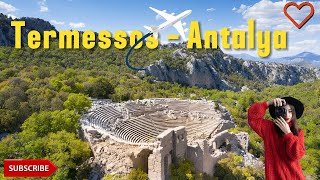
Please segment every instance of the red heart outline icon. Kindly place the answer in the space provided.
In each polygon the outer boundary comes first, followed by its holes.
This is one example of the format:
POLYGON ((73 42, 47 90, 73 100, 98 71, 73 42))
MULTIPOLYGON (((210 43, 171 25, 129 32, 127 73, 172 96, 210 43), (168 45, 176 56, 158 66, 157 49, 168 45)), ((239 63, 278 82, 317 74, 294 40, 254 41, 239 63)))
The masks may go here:
POLYGON ((298 5, 294 2, 291 2, 287 3, 284 7, 284 13, 295 26, 299 29, 306 23, 307 23, 314 14, 314 8, 312 4, 308 2, 304 2, 299 5, 298 5), (300 10, 301 10, 301 8, 305 6, 309 6, 311 8, 311 12, 309 14, 302 22, 298 24, 287 12, 287 10, 289 6, 294 6, 300 10))

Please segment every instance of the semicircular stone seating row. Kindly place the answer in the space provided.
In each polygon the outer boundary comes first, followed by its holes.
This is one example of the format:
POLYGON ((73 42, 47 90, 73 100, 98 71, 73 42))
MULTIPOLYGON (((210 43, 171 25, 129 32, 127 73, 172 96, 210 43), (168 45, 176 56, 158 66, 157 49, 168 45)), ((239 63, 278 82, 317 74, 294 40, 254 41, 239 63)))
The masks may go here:
MULTIPOLYGON (((135 117, 128 120, 119 122, 114 130, 114 134, 124 140, 134 143, 148 143, 155 139, 158 135, 167 129, 176 127, 181 126, 186 126, 187 136, 200 135, 199 134, 209 135, 215 128, 220 122, 213 119, 207 118, 200 120, 194 120, 178 118, 179 119, 165 119, 156 117, 144 115, 142 116, 135 117)), ((110 128, 117 118, 121 116, 121 113, 111 106, 107 106, 96 109, 89 118, 90 125, 97 126, 105 129, 110 131, 110 128)), ((132 111, 133 109, 128 110, 132 111)))
POLYGON ((116 119, 117 118, 121 116, 121 113, 117 110, 111 106, 107 106, 103 107, 96 108, 95 111, 91 113, 88 120, 89 120, 89 124, 93 126, 97 126, 105 129, 109 129, 111 127, 111 123, 114 123, 116 119))

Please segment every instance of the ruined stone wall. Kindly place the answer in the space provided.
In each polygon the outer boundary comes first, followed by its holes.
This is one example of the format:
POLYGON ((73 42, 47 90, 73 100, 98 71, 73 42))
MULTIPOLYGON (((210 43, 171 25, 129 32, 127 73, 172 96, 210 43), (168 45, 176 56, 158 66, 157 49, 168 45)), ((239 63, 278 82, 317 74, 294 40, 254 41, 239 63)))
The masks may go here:
POLYGON ((194 164, 196 172, 202 173, 206 173, 212 177, 215 171, 215 166, 218 161, 223 158, 227 157, 227 153, 229 150, 236 151, 242 151, 238 147, 243 146, 244 151, 247 151, 247 133, 241 133, 237 135, 229 132, 226 130, 214 135, 211 139, 199 139, 195 141, 191 144, 187 144, 187 136, 186 132, 185 127, 181 126, 182 127, 173 128, 165 130, 164 132, 157 136, 157 146, 150 155, 148 159, 148 175, 151 180, 168 180, 170 176, 170 165, 173 163, 178 162, 179 159, 185 157, 191 161, 194 164), (226 147, 229 146, 229 149, 226 147))
POLYGON ((153 152, 149 149, 138 149, 141 150, 135 153, 130 157, 132 161, 132 164, 133 168, 137 169, 139 168, 143 170, 144 172, 148 172, 148 159, 149 155, 153 152))
POLYGON ((249 134, 245 132, 241 132, 237 134, 236 135, 238 140, 239 140, 238 142, 241 147, 244 151, 246 153, 248 152, 249 140, 249 134))
POLYGON ((186 153, 187 143, 185 127, 176 127, 178 128, 173 128, 165 130, 164 132, 157 136, 157 142, 158 146, 154 149, 152 154, 148 157, 148 176, 150 180, 170 180, 170 166, 173 162, 173 160, 184 157, 186 153))
POLYGON ((174 147, 173 152, 175 156, 174 158, 178 158, 177 159, 185 157, 186 153, 187 145, 187 134, 185 128, 186 127, 181 126, 173 129, 174 133, 173 134, 173 138, 174 142, 173 145, 174 147))
POLYGON ((148 161, 149 166, 148 169, 148 175, 150 179, 151 180, 164 180, 168 179, 170 175, 170 171, 169 167, 172 162, 171 160, 172 158, 171 157, 173 149, 173 133, 174 133, 173 129, 168 129, 164 131, 164 132, 157 136, 157 142, 155 142, 159 145, 153 150, 153 154, 149 156, 148 161))
POLYGON ((187 148, 187 159, 188 159, 194 164, 196 172, 202 173, 206 173, 211 176, 214 174, 215 169, 214 169, 217 162, 221 159, 225 157, 226 157, 227 152, 222 152, 219 150, 214 149, 212 145, 209 145, 207 140, 200 140, 196 142, 196 145, 190 146, 190 144, 187 148))
POLYGON ((229 143, 229 139, 231 139, 230 135, 231 137, 231 134, 227 131, 229 130, 225 130, 221 132, 217 134, 216 134, 210 139, 209 144, 215 144, 213 145, 214 149, 219 149, 225 142, 227 145, 227 140, 229 143))
POLYGON ((187 152, 186 154, 188 159, 194 164, 196 172, 202 173, 206 173, 211 176, 215 173, 215 166, 218 161, 223 158, 227 158, 227 152, 230 151, 236 152, 241 155, 242 151, 239 147, 243 149, 243 153, 247 152, 248 146, 248 134, 244 133, 234 134, 227 131, 229 130, 225 130, 215 135, 209 140, 205 139, 200 139, 187 146, 187 152), (227 148, 229 145, 230 149, 227 148))
POLYGON ((202 142, 200 141, 199 141, 195 143, 197 144, 189 145, 188 144, 187 151, 187 159, 191 161, 194 164, 196 172, 202 172, 203 168, 203 158, 204 158, 203 154, 203 150, 201 146, 202 142))

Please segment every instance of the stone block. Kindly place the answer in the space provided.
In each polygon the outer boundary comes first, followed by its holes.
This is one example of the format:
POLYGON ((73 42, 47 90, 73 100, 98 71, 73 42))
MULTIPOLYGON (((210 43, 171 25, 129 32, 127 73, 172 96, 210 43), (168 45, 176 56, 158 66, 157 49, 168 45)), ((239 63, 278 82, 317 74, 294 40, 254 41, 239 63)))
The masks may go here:
POLYGON ((171 138, 173 133, 173 129, 168 129, 164 131, 157 136, 157 139, 160 141, 164 139, 166 140, 171 138))

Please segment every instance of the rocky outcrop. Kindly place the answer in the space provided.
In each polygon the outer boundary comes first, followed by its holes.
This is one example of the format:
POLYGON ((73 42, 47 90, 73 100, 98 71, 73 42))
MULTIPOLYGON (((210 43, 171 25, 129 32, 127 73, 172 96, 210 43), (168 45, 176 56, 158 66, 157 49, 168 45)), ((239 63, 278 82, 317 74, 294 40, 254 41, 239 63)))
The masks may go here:
POLYGON ((179 58, 185 60, 186 70, 172 68, 162 60, 157 61, 157 63, 149 65, 146 69, 146 74, 156 77, 161 81, 176 82, 185 85, 192 86, 196 86, 204 88, 224 90, 233 90, 238 91, 242 89, 243 83, 241 86, 238 79, 241 79, 247 82, 263 82, 263 84, 267 86, 278 85, 293 85, 298 83, 312 81, 320 78, 320 70, 315 68, 310 68, 294 65, 289 65, 273 63, 268 64, 263 62, 244 61, 225 54, 219 49, 210 51, 194 52, 194 50, 186 49, 182 44, 181 47, 172 54, 173 59, 179 58), (232 80, 236 76, 236 80, 232 80))
POLYGON ((156 64, 150 65, 147 69, 147 74, 158 78, 159 82, 160 81, 176 82, 185 85, 192 86, 196 86, 211 89, 219 89, 223 90, 228 89, 237 90, 237 87, 230 84, 226 81, 220 77, 219 73, 216 71, 214 67, 207 64, 203 61, 198 59, 193 59, 187 63, 188 71, 190 72, 186 73, 181 70, 177 69, 173 69, 168 66, 161 60, 156 64))
MULTIPOLYGON (((19 19, 14 19, 15 22, 16 21, 24 21, 26 22, 26 26, 22 28, 22 44, 27 43, 27 33, 32 30, 37 30, 41 35, 44 31, 48 30, 52 30, 56 31, 55 27, 48 22, 38 18, 35 18, 23 17, 19 19)), ((15 30, 13 26, 11 26, 11 21, 13 21, 12 17, 7 17, 7 16, 0 13, 0 46, 14 46, 15 42, 15 30)))
POLYGON ((101 133, 96 130, 88 128, 90 129, 84 129, 84 138, 89 142, 92 152, 94 156, 90 158, 88 163, 92 169, 89 175, 89 179, 95 180, 103 178, 105 174, 128 174, 135 167, 132 158, 134 157, 135 153, 139 151, 139 146, 135 146, 122 143, 116 141, 112 139, 107 135, 101 133))
POLYGON ((262 81, 266 81, 272 83, 270 84, 287 85, 292 85, 303 82, 307 82, 315 80, 320 78, 320 70, 315 68, 308 68, 300 66, 294 65, 288 65, 276 63, 271 63, 267 64, 262 62, 244 61, 243 65, 252 71, 252 74, 257 77, 262 81))

